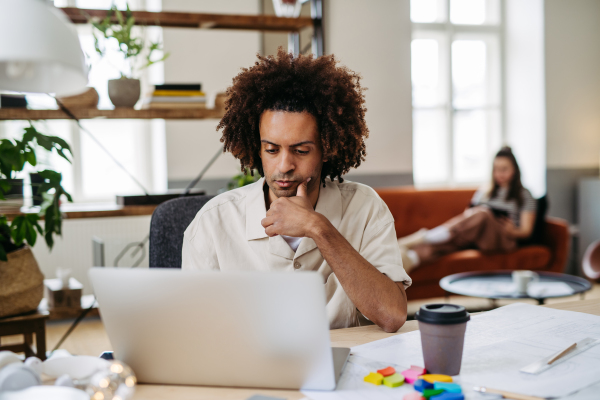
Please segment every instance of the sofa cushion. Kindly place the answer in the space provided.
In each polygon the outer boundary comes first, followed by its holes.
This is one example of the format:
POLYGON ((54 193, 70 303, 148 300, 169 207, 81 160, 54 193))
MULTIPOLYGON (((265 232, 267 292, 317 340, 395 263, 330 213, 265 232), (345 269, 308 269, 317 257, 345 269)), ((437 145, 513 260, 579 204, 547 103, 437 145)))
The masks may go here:
POLYGON ((458 273, 474 271, 484 271, 506 269, 512 270, 514 269, 545 270, 549 264, 551 257, 551 253, 549 248, 542 246, 528 246, 520 248, 515 252, 504 254, 484 254, 477 250, 465 250, 453 253, 446 256, 442 257, 434 262, 422 265, 411 271, 410 275, 414 282, 421 281, 425 282, 438 281, 446 276, 458 273))

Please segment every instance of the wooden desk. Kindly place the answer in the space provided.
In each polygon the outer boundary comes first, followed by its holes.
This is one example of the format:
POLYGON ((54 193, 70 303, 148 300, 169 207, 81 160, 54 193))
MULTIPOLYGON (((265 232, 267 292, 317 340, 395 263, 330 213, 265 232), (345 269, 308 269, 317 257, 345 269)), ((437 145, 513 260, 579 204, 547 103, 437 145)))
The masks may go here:
MULTIPOLYGON (((135 400, 182 399, 206 400, 211 399, 244 400, 255 394, 260 394, 292 400, 302 399, 304 396, 298 391, 252 389, 180 386, 158 385, 138 385, 136 389, 135 400)), ((62 347, 74 354, 81 354, 97 356, 103 351, 110 350, 110 344, 101 321, 97 319, 84 320, 62 347)), ((396 333, 390 334, 384 332, 376 326, 369 326, 336 330, 331 331, 332 346, 343 347, 350 347, 389 337, 395 335, 417 330, 417 321, 409 321, 396 333)), ((543 306, 550 308, 581 312, 600 316, 600 299, 594 299, 543 306)), ((48 322, 47 327, 48 344, 51 349, 69 326, 64 322, 48 322)))

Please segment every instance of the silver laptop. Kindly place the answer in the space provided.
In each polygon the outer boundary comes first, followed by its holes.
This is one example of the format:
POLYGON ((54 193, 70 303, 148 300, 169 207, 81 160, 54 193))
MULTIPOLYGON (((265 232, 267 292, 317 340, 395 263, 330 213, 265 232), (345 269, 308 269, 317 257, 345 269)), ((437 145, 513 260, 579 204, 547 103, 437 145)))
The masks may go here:
POLYGON ((99 305, 102 318, 116 358, 131 366, 140 382, 147 383, 322 390, 333 390, 349 355, 349 348, 331 349, 323 278, 315 272, 212 272, 152 269, 91 268, 90 277, 99 305))

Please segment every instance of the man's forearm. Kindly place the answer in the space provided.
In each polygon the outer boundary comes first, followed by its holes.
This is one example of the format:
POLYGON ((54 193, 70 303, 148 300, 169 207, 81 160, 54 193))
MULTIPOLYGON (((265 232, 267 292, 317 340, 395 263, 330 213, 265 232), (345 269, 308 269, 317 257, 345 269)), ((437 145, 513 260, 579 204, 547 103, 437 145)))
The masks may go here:
POLYGON ((368 318, 387 332, 395 332, 405 323, 407 314, 406 295, 402 283, 397 284, 379 271, 359 254, 325 217, 321 216, 315 223, 310 235, 317 245, 321 253, 332 269, 347 294, 357 308, 368 318))

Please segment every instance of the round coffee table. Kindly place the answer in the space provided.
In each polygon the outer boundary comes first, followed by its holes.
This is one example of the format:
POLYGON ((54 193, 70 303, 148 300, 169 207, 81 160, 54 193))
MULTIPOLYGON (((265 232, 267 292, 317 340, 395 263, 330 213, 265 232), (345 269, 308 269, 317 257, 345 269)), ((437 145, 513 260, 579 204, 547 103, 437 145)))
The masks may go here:
POLYGON ((591 283, 582 278, 566 274, 550 272, 535 271, 539 276, 539 280, 530 284, 526 295, 517 293, 513 284, 512 275, 513 270, 495 270, 493 271, 479 271, 460 273, 447 276, 440 280, 440 287, 450 293, 474 297, 479 297, 493 299, 511 299, 528 298, 537 300, 539 304, 543 304, 545 299, 570 296, 591 290, 591 283))

